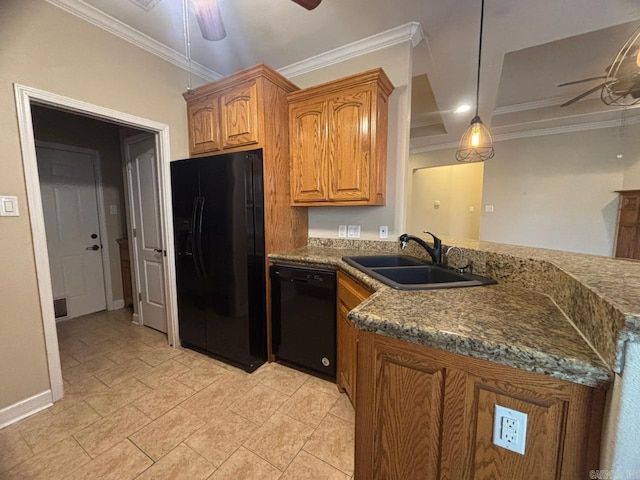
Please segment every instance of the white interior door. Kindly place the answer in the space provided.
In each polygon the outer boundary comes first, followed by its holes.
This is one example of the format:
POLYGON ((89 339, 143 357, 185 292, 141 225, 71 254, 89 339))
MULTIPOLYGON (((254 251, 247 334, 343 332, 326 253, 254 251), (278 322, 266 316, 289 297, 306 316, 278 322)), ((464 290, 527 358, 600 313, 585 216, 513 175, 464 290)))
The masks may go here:
POLYGON ((101 250, 102 246, 99 224, 97 193, 93 155, 49 147, 38 146, 36 150, 51 276, 54 302, 58 300, 66 301, 67 319, 106 309, 105 286, 101 250))
POLYGON ((127 171, 130 190, 130 202, 132 226, 135 232, 132 244, 135 251, 137 271, 137 285, 141 294, 139 300, 139 313, 142 324, 166 333, 167 331, 164 268, 164 249, 162 244, 160 206, 157 180, 155 135, 143 135, 125 139, 125 151, 127 163, 127 171))

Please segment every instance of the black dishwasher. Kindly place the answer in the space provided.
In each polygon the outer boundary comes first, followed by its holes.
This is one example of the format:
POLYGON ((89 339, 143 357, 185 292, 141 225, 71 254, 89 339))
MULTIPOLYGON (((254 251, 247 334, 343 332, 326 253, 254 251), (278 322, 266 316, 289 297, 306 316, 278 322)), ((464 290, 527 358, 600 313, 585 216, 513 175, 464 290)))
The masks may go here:
POLYGON ((311 268, 277 265, 273 265, 270 270, 272 290, 272 349, 279 362, 329 380, 335 380, 336 374, 336 276, 335 271, 311 268))

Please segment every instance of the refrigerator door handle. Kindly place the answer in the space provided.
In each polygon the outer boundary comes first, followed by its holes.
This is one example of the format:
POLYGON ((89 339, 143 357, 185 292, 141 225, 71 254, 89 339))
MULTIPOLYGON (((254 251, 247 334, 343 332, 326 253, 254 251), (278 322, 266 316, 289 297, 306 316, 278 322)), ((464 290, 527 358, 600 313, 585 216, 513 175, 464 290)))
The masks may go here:
POLYGON ((197 251, 197 261, 199 264, 200 271, 203 278, 207 279, 207 272, 205 263, 203 250, 202 243, 202 233, 203 215, 205 203, 205 197, 201 195, 197 216, 197 233, 196 237, 197 251))
POLYGON ((191 233, 189 241, 190 241, 190 248, 191 252, 187 251, 186 254, 192 256, 196 273, 196 274, 200 279, 202 276, 198 262, 197 247, 198 242, 196 241, 197 234, 196 228, 197 224, 197 216, 199 204, 200 197, 195 197, 193 203, 191 215, 191 233))

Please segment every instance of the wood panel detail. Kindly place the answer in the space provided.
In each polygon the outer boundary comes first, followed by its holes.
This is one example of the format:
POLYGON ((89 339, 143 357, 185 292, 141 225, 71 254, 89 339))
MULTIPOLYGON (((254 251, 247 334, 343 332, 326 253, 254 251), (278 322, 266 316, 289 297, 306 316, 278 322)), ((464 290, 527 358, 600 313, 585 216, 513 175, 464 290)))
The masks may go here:
POLYGON ((550 478, 568 480, 588 477, 590 469, 598 469, 598 450, 605 392, 543 375, 514 369, 501 365, 361 331, 358 335, 358 355, 356 421, 356 477, 361 478, 387 479, 418 478, 464 480, 550 478), (496 446, 492 443, 494 416, 496 404, 528 414, 525 455, 521 455, 496 446))
POLYGON ((213 96, 206 96, 204 97, 195 99, 187 104, 187 108, 190 151, 192 155, 219 151, 221 148, 220 138, 219 111, 219 102, 217 97, 213 96))
POLYGON ((232 88, 222 93, 220 98, 223 148, 227 149, 240 146, 246 146, 258 143, 259 137, 259 131, 257 97, 257 89, 255 80, 232 88))

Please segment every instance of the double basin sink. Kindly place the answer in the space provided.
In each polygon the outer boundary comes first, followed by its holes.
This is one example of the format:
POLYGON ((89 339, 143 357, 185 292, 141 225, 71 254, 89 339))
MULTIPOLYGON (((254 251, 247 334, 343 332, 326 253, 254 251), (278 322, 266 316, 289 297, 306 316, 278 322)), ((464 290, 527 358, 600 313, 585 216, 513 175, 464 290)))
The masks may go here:
POLYGON ((456 288, 487 285, 498 283, 493 279, 469 273, 462 273, 450 268, 429 263, 421 259, 405 255, 377 255, 373 256, 354 256, 342 257, 345 262, 390 287, 402 290, 438 289, 447 288, 456 288))

